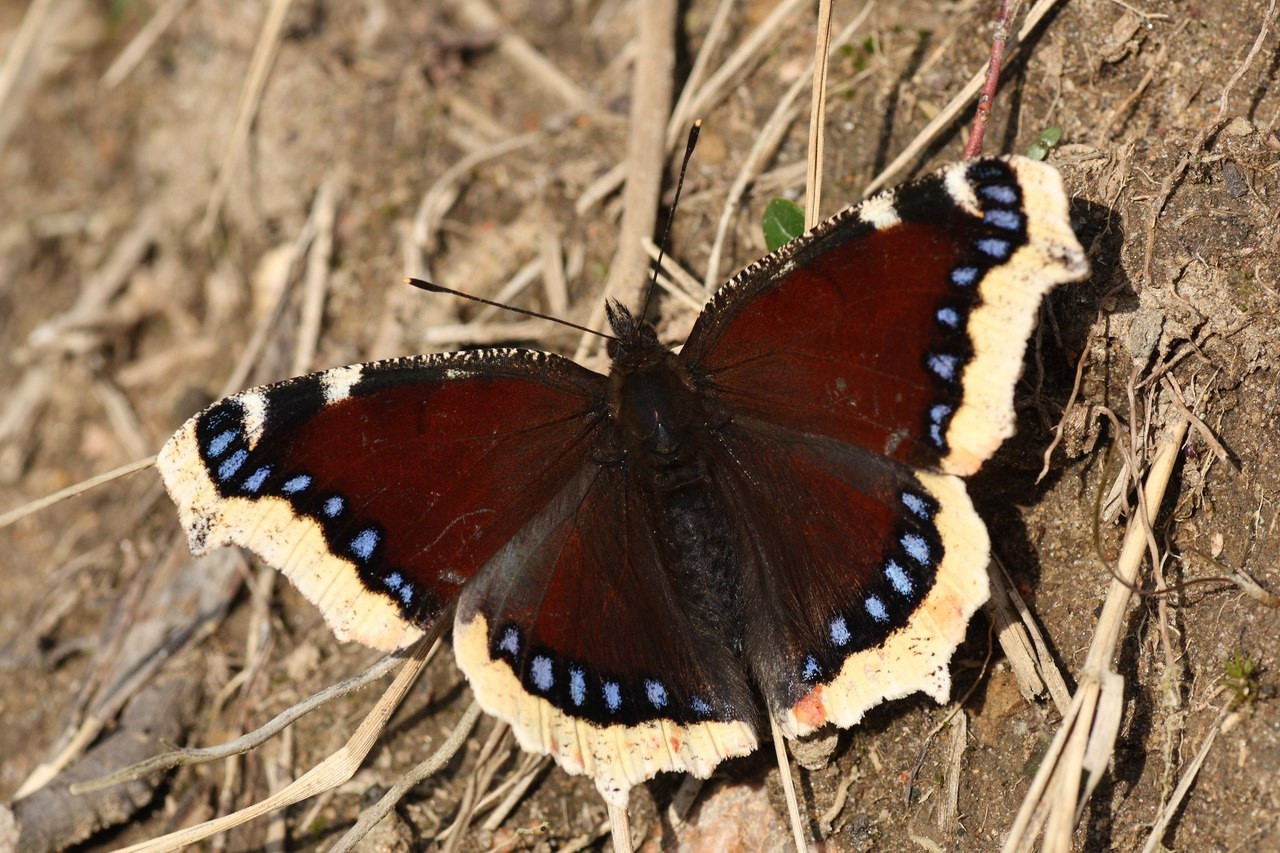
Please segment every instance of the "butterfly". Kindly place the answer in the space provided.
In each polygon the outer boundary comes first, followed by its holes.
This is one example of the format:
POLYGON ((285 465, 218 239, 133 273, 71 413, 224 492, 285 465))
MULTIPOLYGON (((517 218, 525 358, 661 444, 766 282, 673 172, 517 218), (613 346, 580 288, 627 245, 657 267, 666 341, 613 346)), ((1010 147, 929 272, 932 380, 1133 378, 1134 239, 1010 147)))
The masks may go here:
POLYGON ((1014 157, 963 162, 849 208, 740 272, 711 298, 678 353, 662 344, 650 322, 610 303, 609 372, 598 374, 556 354, 505 348, 418 356, 336 368, 234 394, 191 418, 164 446, 157 464, 195 554, 225 544, 243 545, 283 571, 320 610, 337 637, 393 651, 452 620, 455 657, 483 710, 509 723, 522 746, 592 779, 608 802, 625 807, 630 789, 664 770, 708 776, 721 761, 754 751, 768 714, 786 736, 801 736, 828 724, 852 727, 872 705, 920 691, 945 702, 950 688, 949 661, 973 613, 988 598, 989 539, 963 484, 1014 430, 1013 391, 1041 298, 1056 285, 1086 277, 1089 264, 1071 229, 1061 177, 1045 163, 1014 157))

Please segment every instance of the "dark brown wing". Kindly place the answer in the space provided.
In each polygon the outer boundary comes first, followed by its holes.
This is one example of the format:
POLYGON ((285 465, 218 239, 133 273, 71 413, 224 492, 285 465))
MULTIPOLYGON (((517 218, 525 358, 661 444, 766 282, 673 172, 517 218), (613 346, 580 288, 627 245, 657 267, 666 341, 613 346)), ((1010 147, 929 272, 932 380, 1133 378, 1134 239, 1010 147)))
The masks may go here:
POLYGON ((246 391, 223 400, 188 421, 166 444, 157 463, 196 554, 222 544, 243 544, 280 569, 319 607, 337 636, 384 649, 398 648, 415 639, 451 606, 466 581, 583 467, 601 420, 603 377, 556 356, 513 350, 495 350, 403 359, 339 368, 246 391))
POLYGON ((567 771, 592 775, 605 799, 625 806, 628 789, 662 771, 686 771, 705 778, 721 760, 755 750, 756 701, 741 664, 724 639, 701 630, 691 621, 655 542, 652 502, 625 463, 588 465, 486 565, 462 593, 454 631, 456 657, 484 709, 511 724, 524 749, 551 754, 567 771))
POLYGON ((1051 166, 1017 157, 961 164, 853 207, 743 271, 723 288, 700 317, 682 353, 683 360, 727 411, 853 444, 913 465, 964 475, 973 473, 1014 429, 1012 393, 1041 297, 1056 284, 1084 277, 1089 267, 1070 227, 1060 177, 1051 166))

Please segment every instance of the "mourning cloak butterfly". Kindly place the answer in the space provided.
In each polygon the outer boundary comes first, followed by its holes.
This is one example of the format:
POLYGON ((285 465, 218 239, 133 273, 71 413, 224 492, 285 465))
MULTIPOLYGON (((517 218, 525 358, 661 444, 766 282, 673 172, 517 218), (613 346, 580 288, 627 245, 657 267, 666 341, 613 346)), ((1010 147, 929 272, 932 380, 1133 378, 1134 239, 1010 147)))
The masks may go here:
POLYGON ((624 806, 631 787, 663 770, 708 775, 720 761, 755 750, 764 707, 788 736, 803 735, 827 723, 851 727, 873 705, 920 690, 943 702, 950 691, 949 661, 973 612, 987 599, 988 535, 959 478, 974 473, 1014 429, 1012 392, 1043 293, 1087 274, 1088 264, 1071 230, 1060 176, 1048 165, 1017 157, 961 163, 850 208, 738 274, 709 302, 679 355, 659 343, 653 327, 616 304, 609 306, 611 370, 602 376, 554 354, 505 349, 422 356, 337 368, 235 394, 192 418, 167 442, 157 464, 196 554, 222 544, 242 544, 281 569, 322 612, 336 635, 385 650, 401 648, 453 613, 455 656, 484 710, 510 723, 523 746, 593 778, 606 800, 624 806))

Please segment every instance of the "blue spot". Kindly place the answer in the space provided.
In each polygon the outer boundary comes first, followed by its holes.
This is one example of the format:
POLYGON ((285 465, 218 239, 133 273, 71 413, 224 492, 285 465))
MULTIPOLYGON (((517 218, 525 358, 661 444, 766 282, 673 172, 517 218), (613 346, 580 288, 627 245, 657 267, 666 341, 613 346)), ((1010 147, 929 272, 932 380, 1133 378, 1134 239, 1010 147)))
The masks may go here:
POLYGON ((985 198, 998 204, 1013 205, 1017 203, 1018 199, 1016 191, 1011 187, 1007 185, 990 185, 979 188, 978 194, 985 198))
POLYGON ((956 370, 959 360, 957 356, 949 354, 930 354, 926 361, 931 371, 940 378, 949 382, 954 381, 956 370))
POLYGON ((980 273, 979 269, 975 267, 959 267, 952 270, 950 277, 953 284, 959 286, 966 287, 971 285, 978 280, 980 273))
POLYGON ((413 588, 411 584, 405 580, 399 572, 393 572, 384 579, 384 584, 394 593, 400 598, 403 603, 407 605, 412 601, 413 595, 413 588))
POLYGON ((351 551, 361 560, 366 561, 370 558, 379 540, 378 532, 372 528, 366 528, 358 533, 352 540, 350 544, 351 551))
POLYGON ((668 698, 666 688, 661 682, 649 679, 644 684, 648 701, 656 708, 663 708, 667 704, 668 698))
POLYGON ((932 407, 929 413, 931 421, 936 424, 941 424, 952 412, 952 408, 944 404, 939 404, 932 407))
POLYGON ((817 679, 820 674, 820 668, 815 658, 809 655, 806 659, 802 676, 803 680, 808 681, 813 681, 817 679))
POLYGON ((1011 245, 1008 241, 997 238, 984 238, 977 241, 976 245, 979 251, 997 260, 1003 260, 1007 258, 1011 249, 1011 245))
POLYGON ((887 622, 889 618, 888 612, 884 604, 879 597, 870 594, 865 601, 865 607, 869 615, 877 622, 887 622))
POLYGON ((833 643, 838 647, 842 647, 850 641, 851 635, 847 627, 845 620, 842 616, 838 616, 830 623, 830 636, 833 643))
POLYGON ((534 686, 540 691, 545 692, 550 690, 554 683, 552 664, 551 658, 541 655, 533 657, 530 670, 534 686))
POLYGON ((901 501, 912 513, 925 520, 929 520, 931 518, 928 506, 925 500, 919 495, 909 492, 903 492, 901 496, 901 501))
POLYGON ((222 432, 211 440, 206 448, 207 456, 211 459, 216 459, 224 453, 239 434, 239 430, 233 429, 222 432))
POLYGON ((311 477, 307 475, 303 474, 294 477, 284 483, 281 489, 284 494, 295 494, 308 488, 311 482, 311 477))
POLYGON ((235 475, 248 458, 248 452, 243 449, 239 449, 219 466, 218 473, 218 480, 225 482, 235 475))
POLYGON ((957 311, 949 307, 945 307, 937 310, 936 317, 939 323, 948 328, 955 329, 959 328, 960 322, 960 317, 957 311))
POLYGON ((904 534, 900 541, 907 554, 918 563, 927 567, 931 561, 930 549, 924 538, 916 534, 904 534))
POLYGON ((602 688, 602 693, 606 706, 610 712, 616 713, 621 708, 621 694, 619 685, 615 682, 611 681, 604 681, 602 688))
POLYGON ((1022 226, 1022 216, 1012 211, 997 209, 986 210, 984 217, 984 222, 997 228, 1009 231, 1018 231, 1022 226))
POLYGON ((572 667, 570 670, 570 696, 572 701, 575 706, 581 706, 585 702, 586 694, 585 676, 583 672, 580 668, 572 667))
POLYGON ((335 517, 342 512, 344 506, 344 502, 342 498, 338 496, 333 496, 326 500, 323 506, 323 511, 325 515, 331 518, 335 517))
POLYGON ((896 592, 905 598, 910 598, 914 587, 910 577, 901 566, 891 559, 885 566, 883 571, 896 592))
POLYGON ((255 493, 260 489, 267 478, 270 474, 271 470, 269 466, 264 466, 256 471, 245 480, 243 484, 243 488, 250 493, 255 493))
POLYGON ((708 717, 712 715, 712 710, 709 704, 699 696, 693 696, 690 702, 690 706, 694 713, 702 717, 708 717))
POLYGON ((513 656, 518 654, 520 645, 519 634, 516 628, 512 627, 508 627, 504 633, 498 645, 498 648, 507 652, 513 656))

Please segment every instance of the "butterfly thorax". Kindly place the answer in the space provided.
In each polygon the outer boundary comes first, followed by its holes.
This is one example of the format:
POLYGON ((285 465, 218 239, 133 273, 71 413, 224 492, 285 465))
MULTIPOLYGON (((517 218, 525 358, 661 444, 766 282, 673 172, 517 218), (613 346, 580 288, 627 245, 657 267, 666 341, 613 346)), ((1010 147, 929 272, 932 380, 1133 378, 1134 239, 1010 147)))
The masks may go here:
POLYGON ((620 308, 609 313, 618 339, 611 343, 612 368, 608 380, 608 406, 617 445, 630 482, 649 493, 656 517, 651 520, 666 567, 693 624, 713 636, 728 638, 732 646, 740 647, 741 585, 737 580, 737 561, 723 504, 715 485, 705 449, 722 419, 709 411, 693 377, 677 356, 659 342, 652 326, 637 320, 620 308))

